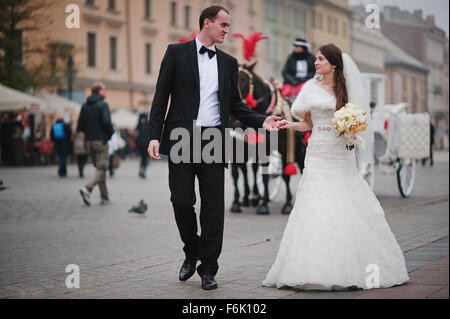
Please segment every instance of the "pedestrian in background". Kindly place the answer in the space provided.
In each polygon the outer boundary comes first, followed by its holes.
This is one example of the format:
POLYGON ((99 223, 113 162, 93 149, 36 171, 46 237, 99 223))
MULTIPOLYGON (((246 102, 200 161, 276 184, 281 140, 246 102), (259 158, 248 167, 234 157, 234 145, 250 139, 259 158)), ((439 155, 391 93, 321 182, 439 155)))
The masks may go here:
POLYGON ((13 125, 13 132, 11 148, 12 158, 12 166, 20 166, 24 165, 25 149, 25 145, 24 136, 25 128, 22 119, 22 115, 19 114, 15 119, 13 125))
POLYGON ((84 168, 87 162, 88 157, 88 153, 86 145, 85 136, 84 132, 79 131, 78 130, 74 136, 74 155, 76 156, 79 173, 79 177, 82 178, 84 177, 84 168))
POLYGON ((85 133, 86 143, 88 151, 91 157, 92 162, 96 169, 95 175, 91 182, 79 191, 85 204, 90 206, 90 195, 94 187, 98 185, 100 190, 101 200, 101 205, 105 205, 109 204, 109 197, 106 182, 106 172, 109 166, 108 142, 115 131, 112 124, 108 105, 104 100, 106 96, 106 88, 104 84, 100 82, 95 82, 91 88, 92 95, 88 97, 86 102, 82 106, 79 117, 77 130, 85 133))
POLYGON ((422 165, 425 166, 427 160, 429 159, 430 161, 430 166, 433 166, 434 162, 433 161, 433 152, 434 142, 435 128, 431 120, 430 122, 430 148, 429 152, 430 156, 429 157, 422 160, 422 165))
POLYGON ((109 173, 110 177, 114 177, 114 169, 118 167, 118 155, 115 153, 118 151, 119 147, 119 134, 120 134, 116 127, 114 127, 114 132, 111 138, 108 142, 109 165, 109 173))
POLYGON ((70 151, 71 140, 72 136, 72 130, 69 124, 66 124, 61 116, 58 116, 55 123, 52 125, 51 134, 51 140, 54 142, 55 148, 58 154, 59 159, 58 174, 61 177, 67 177, 67 170, 66 161, 70 151))
POLYGON ((4 114, 1 124, 0 131, 1 153, 1 159, 2 163, 8 165, 12 165, 12 144, 14 132, 14 123, 16 116, 14 113, 4 114))
POLYGON ((148 164, 150 160, 148 152, 147 153, 147 148, 149 144, 149 124, 148 117, 146 113, 141 113, 139 116, 138 123, 136 129, 136 148, 137 152, 141 159, 140 162, 139 172, 138 174, 140 178, 146 178, 146 169, 148 164))

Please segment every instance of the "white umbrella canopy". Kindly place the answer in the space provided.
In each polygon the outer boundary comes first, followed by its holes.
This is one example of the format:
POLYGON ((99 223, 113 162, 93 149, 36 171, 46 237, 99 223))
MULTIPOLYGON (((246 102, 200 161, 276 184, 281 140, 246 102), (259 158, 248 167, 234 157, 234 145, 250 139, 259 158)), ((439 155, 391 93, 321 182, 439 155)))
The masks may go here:
POLYGON ((81 108, 81 104, 63 97, 51 93, 44 89, 39 91, 35 96, 43 100, 47 103, 47 108, 46 113, 52 113, 57 115, 74 114, 78 114, 81 108))
POLYGON ((28 94, 8 87, 0 84, 0 112, 21 112, 19 111, 38 113, 45 113, 47 109, 47 103, 41 99, 28 94))
POLYGON ((133 129, 137 127, 139 115, 138 113, 128 109, 120 109, 122 108, 112 111, 111 118, 112 123, 119 129, 133 129))

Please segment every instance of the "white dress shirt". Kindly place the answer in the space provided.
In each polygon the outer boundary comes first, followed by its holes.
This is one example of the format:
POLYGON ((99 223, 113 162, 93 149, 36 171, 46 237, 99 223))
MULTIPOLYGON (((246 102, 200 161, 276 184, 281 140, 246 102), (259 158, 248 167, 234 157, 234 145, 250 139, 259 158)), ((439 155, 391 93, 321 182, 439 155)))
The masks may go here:
POLYGON ((299 60, 297 61, 296 70, 296 77, 301 78, 306 77, 307 75, 307 67, 308 69, 307 61, 305 60, 299 60))
MULTIPOLYGON (((198 53, 203 45, 197 37, 195 40, 196 42, 199 74, 200 94, 200 101, 197 119, 197 126, 212 127, 221 125, 220 114, 220 103, 218 97, 219 84, 218 75, 217 54, 210 58, 207 51, 203 54, 198 53)), ((208 49, 216 51, 215 45, 208 48, 208 49)))

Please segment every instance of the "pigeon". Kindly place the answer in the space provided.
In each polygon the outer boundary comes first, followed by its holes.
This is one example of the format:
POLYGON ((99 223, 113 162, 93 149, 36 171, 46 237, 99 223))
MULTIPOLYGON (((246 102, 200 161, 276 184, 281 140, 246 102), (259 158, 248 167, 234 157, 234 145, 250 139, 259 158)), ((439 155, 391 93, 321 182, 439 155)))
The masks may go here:
POLYGON ((3 184, 3 180, 0 180, 0 191, 2 191, 6 189, 7 187, 3 184))
POLYGON ((144 201, 145 200, 141 200, 137 206, 133 206, 128 212, 130 213, 134 212, 132 213, 144 214, 147 210, 148 206, 147 205, 144 201))

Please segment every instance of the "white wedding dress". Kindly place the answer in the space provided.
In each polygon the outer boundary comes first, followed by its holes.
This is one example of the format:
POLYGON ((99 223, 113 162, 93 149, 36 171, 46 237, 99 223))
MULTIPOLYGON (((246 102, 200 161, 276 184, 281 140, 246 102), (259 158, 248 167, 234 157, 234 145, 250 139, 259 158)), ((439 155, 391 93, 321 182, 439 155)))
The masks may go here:
POLYGON ((367 289, 374 287, 366 284, 369 275, 372 284, 377 282, 372 280, 374 275, 379 274, 379 287, 388 287, 404 283, 409 280, 403 254, 385 218, 384 211, 371 189, 358 173, 354 151, 346 150, 344 138, 337 136, 330 122, 336 107, 336 100, 333 94, 318 86, 316 79, 311 79, 304 86, 292 107, 292 114, 310 112, 313 124, 312 134, 308 142, 305 161, 305 168, 298 186, 295 203, 284 232, 276 259, 263 282, 263 286, 292 287, 297 289, 340 290, 352 287, 367 289))

